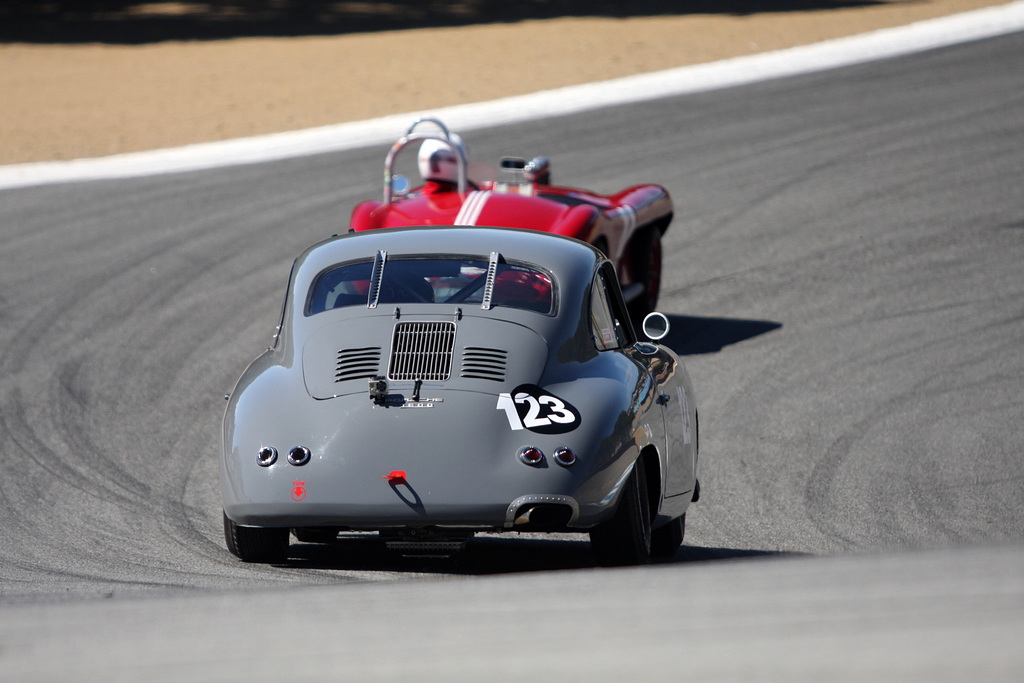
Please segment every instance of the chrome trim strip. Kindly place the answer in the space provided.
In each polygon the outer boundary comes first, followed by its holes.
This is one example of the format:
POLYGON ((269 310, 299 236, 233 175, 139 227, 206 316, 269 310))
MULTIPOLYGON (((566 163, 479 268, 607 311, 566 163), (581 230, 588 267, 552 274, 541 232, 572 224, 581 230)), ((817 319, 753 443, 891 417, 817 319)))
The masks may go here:
POLYGON ((487 276, 481 306, 482 310, 491 310, 491 305, 496 275, 496 271, 500 258, 500 254, 496 251, 491 253, 488 267, 487 276))
POLYGON ((368 309, 374 309, 377 307, 380 294, 380 290, 387 253, 385 250, 381 250, 376 253, 373 267, 367 305, 368 309))

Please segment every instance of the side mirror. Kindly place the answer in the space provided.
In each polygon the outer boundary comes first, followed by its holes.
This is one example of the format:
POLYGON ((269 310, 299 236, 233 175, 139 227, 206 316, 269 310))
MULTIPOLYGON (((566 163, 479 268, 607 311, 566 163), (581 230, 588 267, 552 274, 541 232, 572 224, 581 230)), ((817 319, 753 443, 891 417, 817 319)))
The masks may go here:
POLYGON ((408 192, 410 188, 410 183, 408 177, 402 174, 393 175, 392 182, 392 192, 395 197, 404 197, 408 192))
POLYGON ((642 328, 645 335, 652 341, 657 341, 662 339, 668 334, 670 327, 669 322, 666 316, 659 312, 652 312, 645 317, 642 324, 642 328))

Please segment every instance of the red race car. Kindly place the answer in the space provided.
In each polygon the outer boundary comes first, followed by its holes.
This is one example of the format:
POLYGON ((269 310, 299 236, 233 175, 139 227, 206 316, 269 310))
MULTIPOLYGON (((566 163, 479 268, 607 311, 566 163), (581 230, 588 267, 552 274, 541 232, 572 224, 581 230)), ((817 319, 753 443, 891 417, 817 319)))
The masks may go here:
POLYGON ((529 160, 508 157, 501 159, 500 176, 492 169, 468 163, 465 142, 436 118, 418 119, 392 147, 385 160, 383 201, 364 201, 353 208, 350 231, 411 226, 446 225, 505 227, 540 230, 576 238, 596 246, 613 260, 633 320, 639 320, 656 307, 662 271, 662 237, 672 219, 673 203, 667 191, 661 186, 650 184, 632 186, 610 196, 579 189, 550 184, 550 162, 545 156, 529 160), (406 177, 395 173, 396 160, 403 148, 419 142, 418 167, 425 184, 410 191, 406 177), (421 124, 433 124, 438 130, 416 131, 421 124))

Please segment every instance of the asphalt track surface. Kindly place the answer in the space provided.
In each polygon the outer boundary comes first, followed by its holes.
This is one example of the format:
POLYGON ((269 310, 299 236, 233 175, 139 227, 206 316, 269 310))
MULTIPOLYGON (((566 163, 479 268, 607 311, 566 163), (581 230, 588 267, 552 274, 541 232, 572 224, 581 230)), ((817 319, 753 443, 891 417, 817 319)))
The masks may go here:
POLYGON ((248 361, 270 343, 292 257, 310 243, 343 230, 354 202, 378 195, 382 148, 190 174, 0 191, 0 679, 9 680, 347 679, 508 680, 540 675, 569 681, 634 677, 650 680, 1020 680, 1024 674, 1024 329, 1024 74, 1022 33, 887 61, 466 135, 475 159, 541 154, 552 156, 556 181, 609 191, 634 182, 662 182, 677 200, 677 216, 665 240, 668 267, 661 305, 674 322, 669 343, 684 356, 693 376, 702 418, 701 501, 690 509, 686 543, 672 562, 610 571, 594 567, 585 538, 482 538, 455 562, 393 559, 362 539, 329 546, 297 545, 287 566, 245 566, 226 553, 221 534, 216 461, 223 397, 248 361))

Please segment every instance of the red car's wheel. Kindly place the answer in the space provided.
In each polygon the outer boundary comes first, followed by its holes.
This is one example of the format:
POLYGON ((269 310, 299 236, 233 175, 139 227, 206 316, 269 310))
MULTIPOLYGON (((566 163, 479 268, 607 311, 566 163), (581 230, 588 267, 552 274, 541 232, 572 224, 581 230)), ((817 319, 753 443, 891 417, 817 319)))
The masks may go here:
POLYGON ((663 256, 660 230, 653 226, 637 238, 637 244, 632 258, 633 274, 633 280, 643 284, 644 288, 642 294, 629 303, 629 310, 633 320, 639 322, 649 313, 656 310, 660 288, 663 265, 663 256))
POLYGON ((645 295, 650 312, 656 309, 659 294, 663 263, 663 257, 660 231, 653 228, 652 233, 648 264, 645 282, 645 295))

